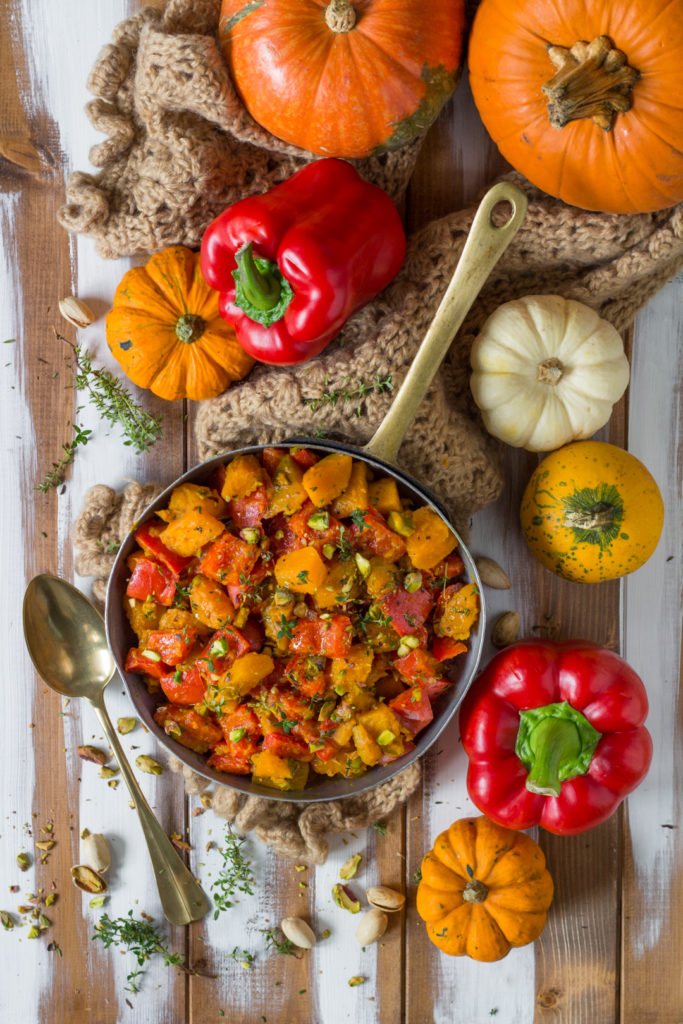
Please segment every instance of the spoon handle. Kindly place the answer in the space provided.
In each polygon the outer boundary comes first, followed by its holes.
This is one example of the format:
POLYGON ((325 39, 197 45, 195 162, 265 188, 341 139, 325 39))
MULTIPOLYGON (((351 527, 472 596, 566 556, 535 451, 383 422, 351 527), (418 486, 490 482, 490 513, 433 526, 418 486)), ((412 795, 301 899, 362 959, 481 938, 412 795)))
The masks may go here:
POLYGON ((183 861, 159 823, 146 800, 121 746, 105 706, 103 694, 91 699, 90 702, 94 708, 137 810, 152 863, 164 914, 171 924, 181 926, 202 918, 209 910, 209 902, 199 884, 183 861))

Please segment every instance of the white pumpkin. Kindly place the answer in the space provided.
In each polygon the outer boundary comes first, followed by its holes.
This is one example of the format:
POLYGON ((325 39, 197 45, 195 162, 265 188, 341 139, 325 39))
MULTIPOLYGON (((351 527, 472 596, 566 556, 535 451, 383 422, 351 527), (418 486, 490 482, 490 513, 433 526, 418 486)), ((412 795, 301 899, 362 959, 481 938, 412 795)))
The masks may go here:
POLYGON ((533 451, 552 451, 573 440, 589 438, 608 421, 614 404, 623 395, 629 380, 629 366, 620 336, 614 327, 585 304, 556 295, 529 295, 502 305, 488 318, 473 345, 471 353, 471 389, 489 433, 511 445, 533 451))

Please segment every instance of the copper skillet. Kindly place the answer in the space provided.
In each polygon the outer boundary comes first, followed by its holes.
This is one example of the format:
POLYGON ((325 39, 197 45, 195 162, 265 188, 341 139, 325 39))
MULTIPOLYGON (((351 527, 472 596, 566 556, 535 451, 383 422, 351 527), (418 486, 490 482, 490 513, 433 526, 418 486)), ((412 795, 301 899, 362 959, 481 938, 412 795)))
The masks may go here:
MULTIPOLYGON (((401 442, 460 325, 492 269, 518 229, 526 213, 527 201, 524 193, 510 182, 501 182, 492 187, 482 199, 455 272, 440 305, 391 408, 368 444, 361 449, 335 442, 300 437, 270 443, 303 445, 320 453, 345 452, 365 462, 375 474, 388 475, 397 481, 401 494, 418 506, 427 504, 453 528, 441 503, 427 490, 395 464, 401 442), (511 211, 506 222, 498 226, 492 222, 492 210, 500 203, 508 203, 511 211)), ((105 615, 108 643, 132 701, 144 724, 162 745, 194 771, 216 783, 250 795, 292 802, 310 802, 332 800, 359 794, 387 780, 421 756, 431 746, 457 711, 478 668, 484 636, 485 609, 482 595, 480 620, 471 637, 469 651, 454 662, 453 686, 440 697, 432 723, 419 734, 414 750, 389 764, 372 768, 357 780, 314 775, 303 791, 280 791, 257 785, 245 776, 229 775, 207 768, 205 758, 172 741, 152 719, 157 700, 141 685, 139 676, 125 673, 123 667, 133 636, 121 607, 128 575, 126 560, 135 546, 133 532, 123 541, 110 576, 105 615)), ((224 453, 190 470, 174 482, 143 512, 140 522, 167 505, 172 489, 184 482, 205 482, 216 467, 240 453, 260 453, 267 445, 253 445, 224 453)), ((467 580, 481 584, 472 557, 455 530, 467 580)))

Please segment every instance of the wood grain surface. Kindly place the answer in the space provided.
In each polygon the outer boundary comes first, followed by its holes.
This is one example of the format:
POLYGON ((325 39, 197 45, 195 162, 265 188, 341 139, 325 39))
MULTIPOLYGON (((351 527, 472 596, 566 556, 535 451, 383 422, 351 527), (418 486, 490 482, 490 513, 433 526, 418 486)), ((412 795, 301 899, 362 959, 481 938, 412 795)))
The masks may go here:
MULTIPOLYGON (((632 366, 631 385, 600 438, 628 448, 650 467, 665 497, 666 521, 660 545, 646 566, 621 582, 584 587, 554 578, 531 558, 518 529, 518 501, 538 458, 509 449, 504 494, 472 521, 471 549, 495 557, 512 578, 512 590, 486 592, 490 617, 512 608, 520 612, 523 636, 583 637, 620 651, 647 683, 655 757, 647 780, 605 825, 572 839, 539 834, 557 890, 546 929, 539 940, 490 966, 442 956, 430 942, 415 910, 415 872, 438 833, 459 817, 476 812, 465 789, 466 761, 454 722, 424 759, 423 786, 404 808, 387 819, 385 835, 372 828, 332 838, 327 864, 302 870, 248 838, 255 889, 229 912, 182 930, 165 927, 142 835, 122 782, 114 789, 75 754, 78 744, 106 745, 91 710, 58 698, 34 674, 21 637, 21 600, 26 584, 39 571, 75 578, 69 532, 89 487, 102 482, 119 489, 127 479, 168 483, 197 460, 192 438, 194 403, 167 404, 138 392, 148 410, 164 417, 164 438, 147 457, 133 454, 72 388, 69 349, 53 335, 53 328, 86 345, 98 362, 116 371, 106 349, 103 317, 129 260, 102 261, 88 239, 69 237, 55 221, 69 171, 88 168, 88 148, 100 140, 84 115, 87 73, 115 25, 143 5, 136 0, 0 0, 0 331, 3 391, 0 407, 3 483, 0 494, 5 579, 3 714, 0 729, 0 907, 14 915, 15 928, 0 934, 0 1021, 4 1024, 199 1024, 224 1018, 236 1024, 344 1024, 489 1024, 682 1024, 683 867, 680 806, 683 725, 679 692, 681 649, 681 352, 683 279, 669 283, 639 316, 627 344, 632 366), (70 867, 79 861, 79 834, 84 827, 111 837, 109 915, 151 914, 195 975, 149 961, 137 996, 126 989, 135 959, 92 940, 99 914, 69 882, 70 867), (378 945, 362 949, 353 937, 358 920, 334 907, 330 893, 341 865, 355 851, 364 855, 355 890, 380 882, 405 891, 408 902, 378 945), (295 913, 331 935, 300 958, 267 952, 264 932, 295 913), (93 440, 79 452, 65 485, 44 495, 34 489, 72 435, 73 422, 93 431, 93 440), (28 940, 28 918, 16 910, 31 895, 55 891, 59 896, 46 913, 52 924, 37 940, 28 940), (93 307, 98 320, 79 336, 58 317, 57 300, 73 292, 93 307), (20 851, 28 852, 32 867, 22 875, 15 861, 20 851), (57 844, 45 853, 34 845, 50 833, 57 844), (244 949, 256 958, 248 970, 239 964, 244 949), (359 974, 367 980, 353 989, 347 980, 359 974)), ((405 216, 409 231, 472 201, 505 166, 478 119, 465 77, 427 138, 406 199, 405 216)), ((159 778, 140 774, 140 783, 166 830, 181 832, 190 844, 189 863, 208 893, 219 869, 224 826, 194 797, 184 797, 179 777, 166 770, 159 778)), ((122 740, 131 757, 146 753, 166 759, 140 725, 122 740)), ((131 713, 120 680, 106 694, 112 719, 131 713)))

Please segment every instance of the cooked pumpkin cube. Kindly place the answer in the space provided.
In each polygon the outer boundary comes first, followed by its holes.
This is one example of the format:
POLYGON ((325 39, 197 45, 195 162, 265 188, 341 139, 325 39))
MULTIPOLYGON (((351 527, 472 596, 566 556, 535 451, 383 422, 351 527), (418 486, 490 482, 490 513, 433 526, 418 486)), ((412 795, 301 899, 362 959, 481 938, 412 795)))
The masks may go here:
POLYGON ((466 584, 465 586, 448 588, 437 606, 437 612, 440 616, 436 624, 437 633, 458 641, 466 640, 478 619, 479 613, 479 591, 475 584, 466 584))
POLYGON ((143 601, 124 595, 123 604, 126 615, 132 628, 139 640, 146 638, 150 631, 157 629, 165 607, 150 599, 143 601))
POLYGON ((274 570, 275 576, 279 585, 295 593, 313 594, 325 582, 327 575, 327 569, 321 557, 315 548, 310 546, 297 549, 284 554, 277 560, 274 570))
POLYGON ((218 492, 209 487, 190 483, 184 483, 173 489, 167 510, 173 513, 173 519, 189 510, 196 510, 209 513, 218 518, 227 515, 227 505, 218 492))
POLYGON ((282 779, 290 779, 292 776, 292 771, 289 759, 279 757, 267 749, 252 755, 251 760, 255 774, 261 779, 267 778, 282 779))
POLYGON ((220 584, 202 575, 197 575, 193 578, 189 591, 190 605, 193 613, 197 620, 214 630, 219 629, 233 621, 235 614, 235 609, 227 593, 220 584))
POLYGON ((190 509, 171 522, 160 534, 160 538, 163 544, 178 554, 188 557, 198 554, 202 547, 213 541, 225 531, 225 524, 207 512, 200 512, 195 509, 190 509))
POLYGON ((303 477, 303 485, 310 499, 316 507, 323 508, 328 505, 345 490, 350 480, 352 468, 352 457, 341 453, 334 453, 323 458, 306 470, 303 477))
POLYGON ((330 675, 332 685, 339 688, 342 692, 349 692, 354 690, 366 681, 370 674, 374 657, 374 652, 364 644, 355 644, 351 648, 347 656, 332 659, 330 675))
POLYGON ((407 552, 414 567, 421 570, 431 569, 448 556, 457 545, 457 538, 444 520, 428 506, 423 506, 412 513, 414 529, 407 539, 407 552))
POLYGON ((229 670, 226 682, 226 688, 236 694, 243 695, 249 692, 274 670, 274 661, 269 655, 255 652, 249 652, 236 659, 229 670))
POLYGON ((221 497, 227 501, 234 499, 245 498, 258 488, 270 483, 265 470, 255 455, 251 454, 237 455, 227 467, 221 491, 221 497))
POLYGON ((268 509, 268 516, 272 517, 279 513, 290 516, 299 511, 307 499, 307 493, 302 483, 304 471, 288 453, 279 460, 273 479, 274 490, 268 509))
POLYGON ((380 557, 373 557, 369 559, 370 565, 370 572, 366 580, 366 586, 368 593, 374 600, 378 600, 386 594, 396 589, 401 584, 401 574, 394 563, 389 562, 380 557))
POLYGON ((339 605, 358 597, 360 592, 360 583, 356 564, 353 559, 333 561, 328 567, 327 575, 323 583, 315 592, 314 598, 317 606, 320 610, 339 607, 339 605))
POLYGON ((309 765, 305 762, 290 760, 291 776, 287 778, 268 776, 261 776, 256 771, 252 777, 252 782, 281 790, 301 790, 305 787, 308 777, 309 765))
POLYGON ((371 767, 375 765, 380 759, 382 755, 382 751, 379 745, 363 725, 359 724, 353 728, 353 738, 356 749, 363 763, 371 767))
POLYGON ((354 716, 347 721, 343 723, 336 728, 331 737, 336 745, 341 748, 350 743, 352 736, 353 730, 356 724, 356 717, 354 716))
POLYGON ((354 511, 368 508, 368 490, 367 467, 365 463, 354 460, 348 484, 334 501, 332 507, 332 511, 334 515, 341 518, 350 516, 354 511))
POLYGON ((402 512, 402 505, 396 481, 390 478, 384 477, 372 482, 368 487, 369 505, 374 508, 383 515, 387 515, 393 511, 402 512))

